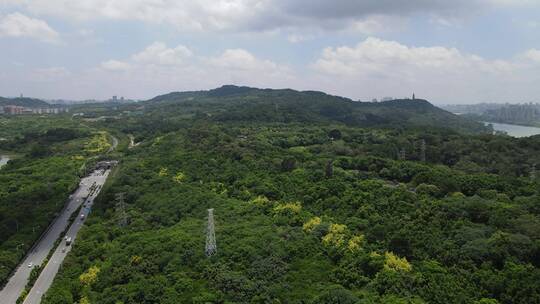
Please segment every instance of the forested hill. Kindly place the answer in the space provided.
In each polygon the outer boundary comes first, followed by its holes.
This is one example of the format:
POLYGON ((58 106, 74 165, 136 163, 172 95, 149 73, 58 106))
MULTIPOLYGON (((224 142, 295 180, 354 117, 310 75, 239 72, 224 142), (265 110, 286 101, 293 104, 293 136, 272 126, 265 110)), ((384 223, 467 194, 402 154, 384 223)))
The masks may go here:
POLYGON ((443 127, 461 131, 476 132, 486 131, 485 127, 480 123, 458 116, 434 106, 426 100, 416 99, 395 100, 384 102, 358 102, 347 98, 329 95, 322 92, 310 91, 297 91, 289 89, 278 90, 231 86, 230 85, 207 91, 175 92, 169 94, 158 96, 146 102, 147 104, 163 110, 165 104, 170 112, 175 107, 189 108, 193 114, 205 114, 213 120, 220 121, 296 122, 334 122, 342 123, 352 126, 418 126, 443 127))
POLYGON ((17 106, 21 106, 33 108, 45 107, 49 107, 50 105, 46 102, 42 100, 24 97, 14 98, 10 98, 0 97, 0 106, 13 105, 17 106))

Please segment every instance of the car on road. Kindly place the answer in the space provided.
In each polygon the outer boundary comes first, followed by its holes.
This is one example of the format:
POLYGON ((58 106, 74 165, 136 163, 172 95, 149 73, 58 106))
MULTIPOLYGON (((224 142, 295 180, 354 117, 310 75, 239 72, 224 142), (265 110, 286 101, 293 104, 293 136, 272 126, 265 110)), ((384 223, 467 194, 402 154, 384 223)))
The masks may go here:
POLYGON ((32 262, 31 261, 28 265, 28 268, 32 268, 34 266, 32 262))
POLYGON ((70 237, 66 237, 66 246, 69 246, 72 242, 72 238, 70 237))

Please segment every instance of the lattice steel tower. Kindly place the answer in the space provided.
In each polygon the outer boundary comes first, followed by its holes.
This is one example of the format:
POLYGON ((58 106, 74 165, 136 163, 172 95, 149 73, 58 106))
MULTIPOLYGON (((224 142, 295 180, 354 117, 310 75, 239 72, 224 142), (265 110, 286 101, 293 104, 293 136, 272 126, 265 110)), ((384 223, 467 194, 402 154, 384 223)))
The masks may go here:
POLYGON ((420 145, 420 161, 422 162, 426 162, 426 143, 425 139, 422 139, 420 145))
POLYGON ((206 234, 206 241, 205 252, 207 256, 211 256, 217 253, 217 248, 215 234, 214 215, 213 213, 214 209, 208 209, 208 222, 206 234))

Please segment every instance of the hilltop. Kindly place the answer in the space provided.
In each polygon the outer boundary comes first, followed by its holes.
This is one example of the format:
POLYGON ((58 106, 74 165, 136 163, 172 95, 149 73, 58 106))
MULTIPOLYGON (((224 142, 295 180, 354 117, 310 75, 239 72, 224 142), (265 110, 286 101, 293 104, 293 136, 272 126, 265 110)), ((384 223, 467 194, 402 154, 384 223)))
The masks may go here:
POLYGON ((5 106, 10 105, 27 107, 32 108, 50 107, 51 105, 44 101, 39 99, 29 98, 25 97, 11 98, 0 97, 0 106, 5 106))
POLYGON ((330 95, 322 92, 314 91, 299 91, 288 89, 262 89, 229 85, 207 91, 174 92, 156 97, 145 102, 156 108, 168 104, 170 110, 175 107, 183 107, 184 111, 188 109, 194 113, 204 113, 212 119, 219 121, 248 121, 271 122, 328 122, 341 123, 352 126, 372 127, 377 126, 388 126, 443 127, 461 131, 474 132, 485 131, 485 127, 481 124, 470 119, 464 118, 439 108, 422 99, 404 99, 381 102, 359 102, 343 97, 330 95))

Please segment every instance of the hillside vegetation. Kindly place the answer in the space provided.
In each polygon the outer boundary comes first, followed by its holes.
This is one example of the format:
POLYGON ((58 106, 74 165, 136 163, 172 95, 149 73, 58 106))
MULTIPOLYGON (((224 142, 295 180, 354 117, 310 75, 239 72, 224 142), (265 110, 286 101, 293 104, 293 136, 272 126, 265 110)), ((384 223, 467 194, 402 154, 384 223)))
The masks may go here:
POLYGON ((0 119, 3 127, 0 131, 0 136, 5 136, 6 140, 0 141, 0 151, 13 156, 9 163, 0 169, 0 287, 6 282, 9 275, 63 207, 70 194, 78 187, 79 177, 85 173, 85 164, 100 152, 88 149, 95 146, 95 138, 89 130, 76 125, 67 118, 27 116, 23 117, 10 116, 0 119))
POLYGON ((72 303, 419 303, 540 303, 540 181, 533 165, 540 162, 540 137, 516 139, 485 134, 464 134, 432 120, 445 118, 456 123, 466 122, 423 101, 398 101, 376 104, 362 104, 316 92, 279 91, 232 87, 225 87, 214 91, 177 93, 158 97, 140 105, 142 114, 95 122, 98 127, 133 135, 140 144, 125 151, 118 171, 99 197, 93 211, 43 303, 49 304, 72 303), (218 251, 211 258, 204 255, 207 208, 214 208, 218 251), (118 193, 124 193, 127 218, 126 226, 116 200, 118 193))
POLYGON ((12 105, 33 108, 43 108, 50 107, 50 104, 42 100, 24 97, 12 98, 8 98, 0 97, 0 106, 12 105))
POLYGON ((171 93, 157 97, 146 103, 162 110, 171 110, 174 114, 176 108, 183 108, 193 114, 206 115, 215 121, 238 121, 275 122, 303 122, 342 123, 353 126, 388 126, 392 127, 407 126, 417 126, 444 127, 462 131, 473 132, 487 131, 481 123, 463 118, 438 108, 424 100, 396 100, 378 103, 364 102, 356 102, 346 98, 328 95, 321 92, 308 91, 302 92, 291 90, 265 90, 246 87, 225 86, 211 91, 171 93))

